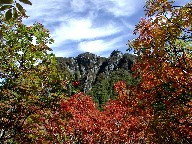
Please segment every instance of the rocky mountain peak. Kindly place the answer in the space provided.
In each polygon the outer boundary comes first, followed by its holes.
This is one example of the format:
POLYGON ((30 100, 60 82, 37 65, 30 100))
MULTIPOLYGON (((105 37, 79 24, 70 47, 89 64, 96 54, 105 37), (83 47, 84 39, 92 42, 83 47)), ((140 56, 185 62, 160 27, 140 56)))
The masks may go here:
POLYGON ((130 70, 133 64, 135 56, 128 54, 124 54, 120 51, 116 50, 111 53, 111 55, 107 58, 98 56, 94 54, 88 52, 80 54, 76 57, 65 58, 59 57, 57 59, 58 65, 58 69, 64 73, 65 73, 69 75, 74 75, 76 79, 80 81, 83 91, 85 92, 89 91, 92 87, 94 83, 96 83, 99 79, 97 78, 101 75, 105 75, 106 78, 110 76, 110 73, 114 71, 122 68, 126 70, 130 70))
POLYGON ((110 55, 110 57, 120 57, 120 59, 123 55, 123 53, 122 52, 118 50, 114 50, 110 55))

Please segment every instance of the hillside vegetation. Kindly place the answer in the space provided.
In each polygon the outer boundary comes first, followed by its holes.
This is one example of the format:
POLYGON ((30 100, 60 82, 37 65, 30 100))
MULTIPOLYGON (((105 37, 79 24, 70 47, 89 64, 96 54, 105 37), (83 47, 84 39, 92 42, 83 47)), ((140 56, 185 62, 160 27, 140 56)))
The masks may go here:
MULTIPOLYGON (((114 89, 114 84, 118 81, 126 81, 127 86, 134 85, 138 80, 138 78, 134 78, 131 69, 136 61, 137 57, 128 53, 124 54, 118 50, 114 50, 108 58, 98 56, 94 54, 89 53, 85 53, 81 54, 76 57, 72 57, 68 58, 57 57, 58 69, 61 73, 63 73, 65 78, 69 78, 71 81, 78 82, 78 86, 76 86, 76 89, 89 95, 93 97, 94 101, 98 103, 100 107, 106 103, 110 99, 114 99, 118 96, 114 89)), ((73 88, 69 86, 68 89, 68 96, 72 95, 72 93, 76 93, 76 91, 73 91, 73 88)))

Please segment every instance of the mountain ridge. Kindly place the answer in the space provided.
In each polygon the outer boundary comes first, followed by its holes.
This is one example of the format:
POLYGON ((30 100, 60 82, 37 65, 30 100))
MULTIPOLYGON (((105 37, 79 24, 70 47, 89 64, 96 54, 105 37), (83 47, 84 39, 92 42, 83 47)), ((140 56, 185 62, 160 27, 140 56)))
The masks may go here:
POLYGON ((136 60, 136 56, 127 53, 123 54, 122 52, 118 50, 114 50, 108 58, 99 56, 96 55, 88 52, 82 53, 75 57, 68 57, 70 58, 62 57, 57 57, 58 67, 59 71, 60 71, 65 74, 66 78, 74 77, 72 78, 79 81, 80 81, 81 86, 81 90, 86 93, 87 92, 91 90, 93 85, 97 83, 103 79, 108 78, 113 71, 117 71, 120 69, 122 69, 131 73, 131 68, 136 60))

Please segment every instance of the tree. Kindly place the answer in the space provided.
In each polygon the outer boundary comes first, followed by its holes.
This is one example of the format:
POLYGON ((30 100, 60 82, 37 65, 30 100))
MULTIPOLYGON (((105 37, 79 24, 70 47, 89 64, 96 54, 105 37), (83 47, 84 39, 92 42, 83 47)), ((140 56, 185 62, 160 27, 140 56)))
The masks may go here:
POLYGON ((109 101, 104 108, 103 111, 97 110, 97 105, 93 102, 92 98, 81 93, 76 94, 61 103, 61 106, 64 112, 69 112, 72 116, 65 125, 65 134, 68 139, 66 142, 71 143, 132 143, 140 143, 145 142, 143 133, 146 126, 142 120, 142 118, 137 116, 135 112, 134 106, 134 101, 127 101, 127 93, 123 92, 126 88, 126 83, 119 81, 115 86, 115 88, 120 95, 119 99, 109 101))
POLYGON ((150 141, 156 143, 160 141, 163 143, 190 143, 192 140, 192 132, 190 126, 191 125, 192 109, 191 105, 192 101, 192 91, 191 87, 192 83, 192 62, 191 31, 191 22, 192 18, 191 13, 192 13, 191 2, 181 7, 175 6, 166 0, 155 0, 151 1, 149 0, 146 4, 145 9, 147 18, 143 18, 137 26, 134 32, 138 37, 134 40, 129 42, 130 48, 133 48, 135 53, 139 56, 140 60, 134 67, 135 75, 140 76, 141 78, 141 83, 131 90, 133 95, 135 96, 139 104, 139 108, 143 107, 143 111, 139 111, 139 115, 143 116, 148 125, 148 128, 145 133, 150 141), (168 18, 168 12, 170 15, 168 18))
POLYGON ((114 87, 119 96, 116 100, 112 100, 108 102, 102 111, 97 110, 96 107, 91 98, 81 93, 76 94, 61 103, 61 106, 64 112, 69 112, 72 116, 65 125, 65 134, 69 143, 133 143, 156 143, 160 142, 165 143, 190 143, 192 140, 191 122, 192 112, 192 92, 191 88, 192 82, 191 68, 192 64, 191 57, 191 40, 181 28, 185 28, 189 33, 191 28, 191 15, 187 15, 192 11, 187 7, 191 6, 189 4, 184 6, 179 9, 175 9, 170 3, 165 0, 154 0, 153 3, 147 2, 146 7, 146 13, 148 18, 142 20, 136 27, 135 33, 139 33, 139 36, 129 44, 135 51, 140 59, 135 65, 133 69, 134 75, 140 79, 139 83, 135 86, 130 86, 130 91, 127 91, 126 82, 122 81, 117 82, 114 87), (171 18, 166 18, 167 11, 171 14, 171 18), (155 19, 150 18, 154 14, 156 14, 155 19))
POLYGON ((109 86, 108 79, 104 79, 102 80, 98 83, 95 84, 92 88, 87 94, 93 97, 94 101, 98 104, 99 108, 102 108, 103 105, 105 105, 106 101, 107 103, 110 98, 109 90, 109 86))
POLYGON ((136 80, 133 76, 129 71, 123 69, 119 69, 117 70, 112 72, 110 78, 109 76, 109 81, 108 79, 110 87, 109 88, 110 98, 113 99, 117 98, 118 94, 116 91, 115 89, 114 91, 114 84, 118 82, 119 81, 125 81, 127 88, 128 90, 130 86, 136 85, 139 80, 139 79, 136 78, 136 80))
POLYGON ((27 17, 26 13, 25 13, 26 11, 20 3, 19 2, 24 3, 25 4, 32 5, 32 3, 28 0, 21 0, 17 1, 9 0, 1 0, 0 3, 0 10, 4 16, 5 19, 8 20, 13 19, 17 19, 23 17, 27 17))
POLYGON ((114 87, 118 94, 118 99, 109 101, 103 111, 98 111, 90 98, 81 94, 75 95, 69 101, 65 101, 62 105, 64 111, 68 111, 74 116, 69 121, 69 125, 67 136, 69 136, 70 142, 83 143, 160 143, 190 143, 192 139, 191 121, 192 115, 192 88, 191 90, 192 81, 191 36, 191 3, 177 9, 170 3, 166 0, 155 0, 146 2, 146 18, 141 20, 139 24, 136 27, 135 34, 138 34, 138 38, 129 43, 129 46, 134 49, 140 60, 134 65, 133 70, 135 77, 139 77, 140 81, 136 86, 130 86, 130 91, 127 91, 126 82, 122 81, 117 82, 114 87), (167 17, 167 13, 170 13, 170 18, 167 17), (153 15, 155 19, 151 19, 153 15))
POLYGON ((136 85, 136 83, 140 80, 137 78, 135 79, 130 72, 122 68, 123 69, 119 69, 112 72, 111 73, 108 77, 105 77, 105 74, 100 74, 100 78, 102 76, 104 77, 100 79, 102 80, 96 80, 99 81, 95 84, 94 84, 92 88, 87 94, 92 96, 97 103, 99 104, 99 108, 101 108, 111 99, 116 99, 118 97, 118 93, 114 90, 114 84, 119 81, 126 81, 127 88, 128 87, 130 87, 132 85, 136 85))
MULTIPOLYGON (((30 135, 30 131, 27 132, 22 130, 36 122, 39 117, 39 111, 55 111, 59 104, 60 99, 63 97, 65 85, 62 85, 62 80, 60 75, 57 71, 55 58, 53 54, 47 54, 51 49, 47 46, 48 42, 50 45, 53 41, 50 37, 49 31, 43 27, 43 25, 39 23, 34 23, 33 26, 27 26, 22 23, 23 13, 12 18, 11 13, 15 14, 16 10, 14 6, 16 5, 17 9, 21 12, 21 8, 17 2, 15 5, 12 4, 15 2, 11 1, 1 1, 1 5, 0 24, 0 30, 1 34, 0 43, 1 50, 0 51, 0 80, 1 78, 0 86, 0 112, 1 116, 0 123, 0 141, 8 143, 10 142, 21 141, 25 139, 31 140, 35 138, 30 135), (35 37, 36 39, 36 44, 31 43, 35 37)), ((27 4, 32 4, 27 0, 19 0, 27 4)))

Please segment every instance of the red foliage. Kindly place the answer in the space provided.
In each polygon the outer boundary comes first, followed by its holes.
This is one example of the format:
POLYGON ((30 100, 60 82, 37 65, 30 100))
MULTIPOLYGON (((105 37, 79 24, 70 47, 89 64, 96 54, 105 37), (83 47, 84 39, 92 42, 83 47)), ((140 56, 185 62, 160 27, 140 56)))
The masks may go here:
POLYGON ((72 84, 74 87, 78 87, 80 83, 78 82, 80 81, 73 81, 72 84))
POLYGON ((126 82, 124 81, 119 81, 115 83, 114 86, 115 91, 118 92, 122 91, 126 89, 126 82))
MULTIPOLYGON (((67 135, 69 138, 68 142, 96 143, 115 143, 136 142, 144 140, 143 130, 145 125, 140 117, 137 116, 134 112, 134 108, 128 106, 126 101, 122 101, 121 99, 115 100, 111 100, 105 107, 103 111, 99 111, 96 106, 96 105, 89 96, 84 96, 82 92, 74 95, 68 100, 62 102, 61 105, 64 111, 69 111, 72 115, 72 119, 69 120, 68 124, 65 128, 67 135)), ((118 82, 116 85, 120 84, 122 82, 118 82)))
MULTIPOLYGON (((130 93, 122 92, 126 90, 126 84, 121 81, 115 84, 115 88, 119 94, 119 97, 115 100, 110 100, 105 106, 103 111, 97 110, 97 105, 93 102, 92 98, 81 93, 75 94, 68 99, 63 99, 60 104, 61 108, 54 111, 43 111, 39 110, 40 117, 36 118, 36 122, 32 124, 29 124, 23 132, 31 134, 35 138, 35 142, 58 143, 121 143, 141 143, 156 142, 161 139, 163 142, 167 137, 167 132, 172 140, 172 141, 185 139, 191 139, 191 132, 190 128, 191 124, 190 116, 192 113, 191 109, 187 106, 183 107, 174 107, 174 109, 164 112, 159 110, 160 114, 155 113, 155 108, 151 105, 155 102, 154 95, 156 93, 149 93, 145 92, 142 83, 136 87, 131 87, 130 93), (171 116, 178 119, 178 121, 174 121, 168 116, 170 116, 169 112, 175 115, 171 116), (188 113, 188 117, 184 116, 188 113)), ((164 101, 169 107, 170 101, 164 101)), ((150 89, 146 84, 146 88, 150 89)), ((190 101, 188 105, 192 105, 190 101)))
MULTIPOLYGON (((38 143, 95 143, 190 143, 192 140, 192 102, 191 98, 192 94, 192 72, 191 45, 179 39, 183 31, 179 28, 191 27, 191 9, 187 9, 187 7, 183 7, 179 10, 173 8, 167 0, 156 0, 152 5, 148 0, 146 7, 146 15, 150 17, 157 13, 155 20, 150 19, 142 19, 140 23, 136 26, 135 34, 139 33, 139 37, 132 42, 131 45, 137 53, 140 59, 133 68, 134 74, 140 78, 140 83, 127 90, 125 81, 120 81, 113 85, 119 96, 116 100, 110 100, 105 106, 103 111, 98 111, 97 106, 89 96, 86 96, 82 93, 77 93, 69 98, 61 100, 60 109, 51 110, 47 109, 41 110, 37 110, 38 115, 33 115, 26 120, 26 127, 21 131, 29 134, 27 138, 35 140, 38 143), (165 19, 165 15, 170 12, 174 13, 169 20, 165 19), (30 122, 32 118, 33 122, 30 122)), ((75 81, 71 84, 76 88, 80 83, 75 81)))

